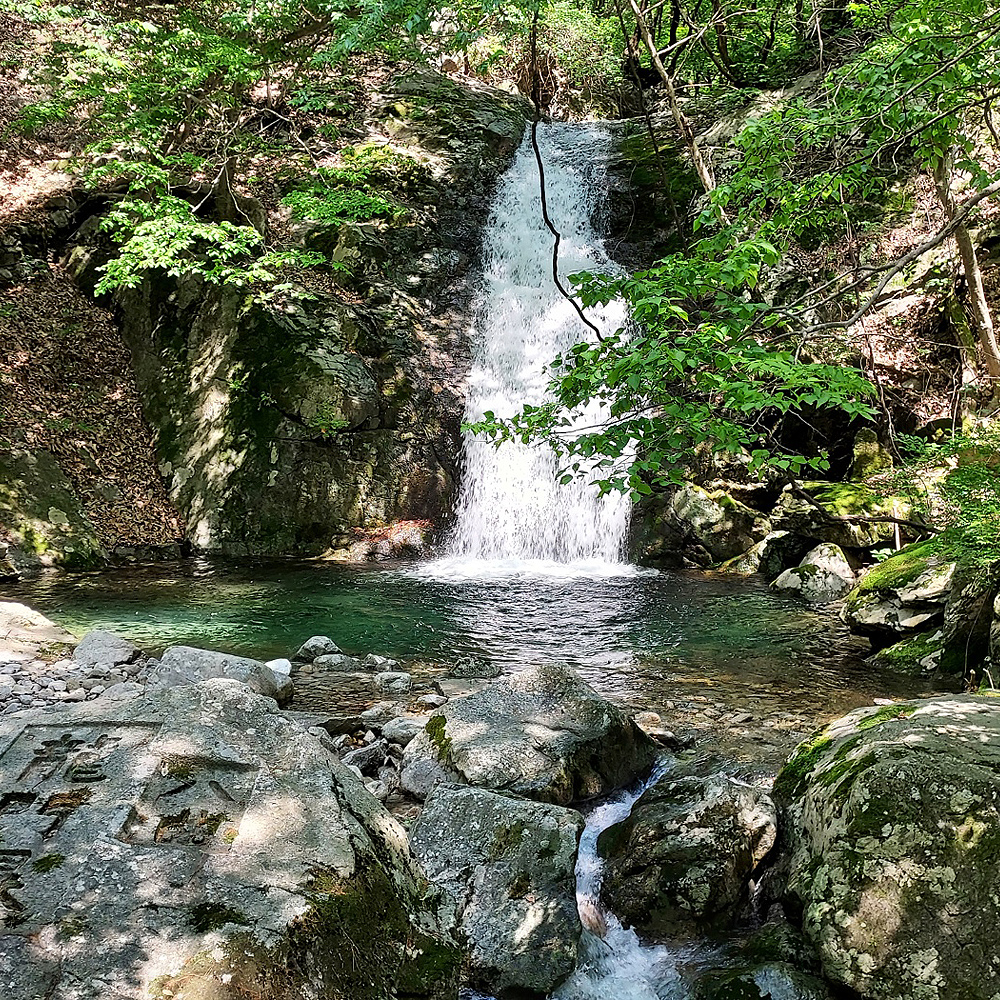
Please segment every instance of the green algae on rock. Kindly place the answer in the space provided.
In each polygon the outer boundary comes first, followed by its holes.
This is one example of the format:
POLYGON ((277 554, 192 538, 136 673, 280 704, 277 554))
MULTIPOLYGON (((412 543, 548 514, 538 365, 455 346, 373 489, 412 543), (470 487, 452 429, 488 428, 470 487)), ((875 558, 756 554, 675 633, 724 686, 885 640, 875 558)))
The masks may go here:
POLYGON ((994 931, 1000 912, 993 876, 1000 839, 1000 707, 995 700, 970 696, 927 700, 859 710, 831 724, 796 752, 774 785, 784 854, 778 869, 786 909, 801 915, 803 933, 818 953, 824 976, 873 1000, 992 1000, 1000 991, 1000 949, 994 931))

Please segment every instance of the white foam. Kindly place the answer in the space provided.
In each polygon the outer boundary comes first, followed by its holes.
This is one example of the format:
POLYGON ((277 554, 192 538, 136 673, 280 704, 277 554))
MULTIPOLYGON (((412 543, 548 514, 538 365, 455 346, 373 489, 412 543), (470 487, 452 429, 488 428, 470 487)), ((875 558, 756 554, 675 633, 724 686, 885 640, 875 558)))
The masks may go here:
MULTIPOLYGON (((549 446, 508 442, 497 448, 488 440, 467 435, 464 443, 462 486, 456 509, 457 523, 446 558, 426 571, 435 577, 476 579, 499 575, 519 575, 600 578, 627 573, 625 551, 631 511, 630 499, 616 491, 603 496, 591 481, 599 475, 594 467, 566 485, 559 482, 559 460, 549 446)), ((481 299, 472 336, 473 361, 469 379, 465 420, 475 422, 489 411, 506 418, 546 400, 547 366, 559 353, 592 335, 554 285, 551 272, 552 239, 541 218, 537 164, 527 138, 500 184, 484 234, 484 265, 481 299)), ((614 269, 593 224, 604 194, 604 164, 612 146, 608 131, 598 126, 545 125, 538 130, 546 171, 547 206, 562 237, 559 260, 562 277, 580 271, 614 269)), ((612 333, 626 323, 625 305, 617 301, 586 314, 605 333, 612 333)), ((607 417, 600 403, 590 403, 574 414, 568 434, 600 426, 607 417)))
POLYGON ((408 575, 437 580, 461 582, 503 579, 538 578, 555 581, 598 580, 652 576, 659 575, 657 570, 628 563, 597 559, 580 559, 562 562, 551 559, 499 558, 490 559, 472 558, 460 555, 450 555, 408 569, 408 575))

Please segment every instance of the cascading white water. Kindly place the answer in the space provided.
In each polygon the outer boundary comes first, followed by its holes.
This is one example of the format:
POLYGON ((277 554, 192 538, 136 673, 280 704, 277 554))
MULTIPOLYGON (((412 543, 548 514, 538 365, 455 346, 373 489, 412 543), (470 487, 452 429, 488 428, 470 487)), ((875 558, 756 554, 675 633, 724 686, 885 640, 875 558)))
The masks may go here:
MULTIPOLYGON (((600 899, 603 864, 597 849, 598 838, 604 830, 627 819, 640 796, 667 770, 671 763, 665 761, 638 787, 621 792, 589 811, 580 840, 576 872, 578 906, 585 929, 582 933, 577 967, 570 977, 550 996, 549 1000, 691 1000, 691 986, 681 970, 690 965, 704 965, 717 950, 703 942, 694 942, 687 947, 644 944, 633 929, 624 927, 619 919, 605 908, 600 899)), ((472 990, 462 990, 460 1000, 496 1000, 472 990)))
MULTIPOLYGON (((547 446, 506 443, 497 449, 486 439, 467 436, 464 451, 464 471, 455 531, 448 556, 427 568, 443 575, 471 576, 517 572, 547 572, 557 575, 604 575, 626 571, 625 548, 631 502, 617 492, 603 497, 585 477, 561 486, 557 459, 547 446)), ((473 336, 473 364, 469 379, 466 421, 479 420, 488 410, 502 417, 512 416, 526 404, 540 404, 545 398, 546 366, 560 352, 592 335, 551 280, 552 238, 542 221, 537 164, 527 136, 511 168, 501 181, 485 231, 482 291, 473 336)), ((604 193, 604 168, 612 139, 602 126, 540 125, 538 135, 544 163, 548 212, 562 237, 558 266, 562 277, 579 271, 612 268, 595 227, 604 193)), ((604 332, 613 332, 626 322, 625 306, 617 302, 586 314, 604 332)), ((605 417, 597 403, 575 415, 575 427, 599 425, 605 417)))
POLYGON ((588 815, 580 843, 577 867, 577 895, 580 912, 586 926, 581 939, 580 956, 577 969, 553 996, 552 1000, 686 1000, 691 991, 679 972, 681 965, 696 955, 702 959, 707 951, 704 947, 692 946, 689 952, 682 949, 643 944, 634 930, 624 927, 615 915, 604 908, 600 901, 602 863, 597 851, 597 839, 603 831, 627 818, 640 795, 663 773, 661 768, 640 787, 616 796, 592 810, 588 815))

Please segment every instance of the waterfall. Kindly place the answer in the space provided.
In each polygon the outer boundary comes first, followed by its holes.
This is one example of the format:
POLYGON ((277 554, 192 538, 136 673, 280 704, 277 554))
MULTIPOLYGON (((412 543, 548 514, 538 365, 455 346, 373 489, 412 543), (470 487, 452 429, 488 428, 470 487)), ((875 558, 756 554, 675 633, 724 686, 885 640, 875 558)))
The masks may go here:
MULTIPOLYGON (((618 492, 602 497, 586 476, 564 485, 558 483, 559 464, 549 446, 505 443, 498 449, 488 440, 467 435, 464 445, 464 470, 455 529, 448 555, 430 568, 444 575, 491 575, 525 571, 558 575, 609 575, 626 571, 625 551, 631 503, 618 492)), ((551 275, 552 239, 542 220, 537 166, 530 140, 526 137, 511 168, 500 181, 484 234, 481 293, 472 334, 473 361, 469 380, 465 420, 474 422, 490 411, 504 418, 514 415, 525 404, 538 404, 546 400, 546 366, 560 352, 592 335, 556 287, 551 275)), ((562 237, 559 266, 561 277, 584 270, 613 269, 597 230, 605 193, 605 167, 613 139, 600 125, 540 125, 537 135, 544 162, 548 211, 562 237)), ((624 305, 616 302, 602 309, 588 310, 587 317, 605 332, 615 332, 626 320, 624 305)), ((575 428, 599 425, 605 416, 597 403, 574 415, 575 428)))
POLYGON ((640 787, 620 793, 592 810, 587 817, 580 842, 576 872, 578 906, 585 926, 580 945, 580 955, 576 972, 552 995, 554 1000, 689 1000, 690 990, 679 970, 686 962, 696 956, 703 959, 705 950, 696 946, 687 949, 643 944, 633 929, 624 927, 615 915, 604 908, 600 900, 600 892, 603 866, 597 851, 597 840, 604 830, 627 819, 640 795, 661 776, 667 765, 663 764, 640 787))

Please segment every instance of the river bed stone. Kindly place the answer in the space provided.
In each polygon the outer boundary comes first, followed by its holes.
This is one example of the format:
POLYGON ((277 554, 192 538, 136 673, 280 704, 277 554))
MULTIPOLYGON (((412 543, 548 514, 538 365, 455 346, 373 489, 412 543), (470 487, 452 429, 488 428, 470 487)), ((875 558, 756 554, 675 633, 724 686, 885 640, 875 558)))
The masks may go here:
POLYGON ((456 902, 460 932, 468 946, 472 982, 499 994, 510 988, 526 989, 546 995, 574 970, 582 926, 577 912, 575 866, 583 819, 577 811, 466 786, 439 785, 428 800, 412 832, 412 848, 428 876, 456 902))
POLYGON ((433 782, 434 775, 485 788, 511 792, 541 801, 563 804, 607 794, 631 782, 651 767, 658 748, 625 712, 601 696, 564 665, 544 664, 508 675, 463 698, 453 699, 429 719, 424 732, 414 736, 404 751, 404 786, 415 795, 426 794, 428 781, 433 782), (411 781, 405 776, 420 771, 421 782, 411 781))
POLYGON ((150 995, 195 998, 265 995, 276 1000, 302 1000, 339 995, 374 999, 396 989, 421 996, 454 996, 458 954, 423 878, 409 856, 405 834, 349 770, 300 727, 280 715, 273 701, 256 695, 235 680, 218 679, 168 689, 156 697, 109 705, 100 700, 61 710, 29 713, 0 722, 0 975, 10 997, 56 996, 70 1000, 146 1000, 150 995))
POLYGON ((722 761, 701 763, 693 773, 689 765, 670 770, 638 798, 628 819, 605 830, 598 839, 598 851, 605 861, 601 900, 627 925, 657 935, 731 925, 746 897, 748 879, 776 842, 776 816, 773 804, 765 792, 717 773, 722 761))

